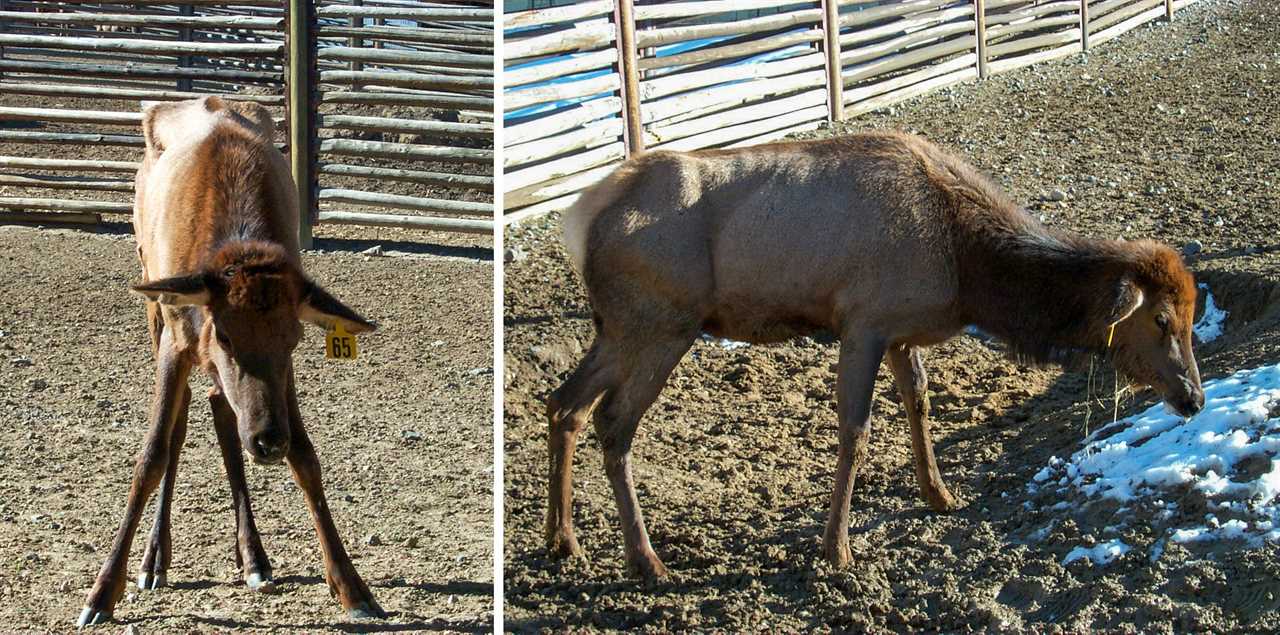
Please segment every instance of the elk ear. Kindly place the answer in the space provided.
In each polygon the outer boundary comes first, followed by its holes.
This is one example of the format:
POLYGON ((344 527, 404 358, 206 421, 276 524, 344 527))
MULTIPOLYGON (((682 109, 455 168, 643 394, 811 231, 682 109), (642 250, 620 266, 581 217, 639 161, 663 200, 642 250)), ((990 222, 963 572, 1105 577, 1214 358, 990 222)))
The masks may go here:
POLYGON ((141 295, 148 300, 167 305, 176 306, 207 305, 212 297, 206 278, 204 274, 190 274, 141 283, 131 287, 132 291, 141 295))
POLYGON ((1134 313, 1144 303, 1144 295, 1141 289, 1130 280, 1126 279, 1120 282, 1116 298, 1109 312, 1107 319, 1107 326, 1113 326, 1126 319, 1134 313))
POLYGON ((354 334, 376 330, 376 325, 368 321, 339 301, 318 285, 309 281, 304 289, 304 298, 299 308, 299 319, 316 325, 328 331, 335 324, 341 324, 344 330, 354 334))

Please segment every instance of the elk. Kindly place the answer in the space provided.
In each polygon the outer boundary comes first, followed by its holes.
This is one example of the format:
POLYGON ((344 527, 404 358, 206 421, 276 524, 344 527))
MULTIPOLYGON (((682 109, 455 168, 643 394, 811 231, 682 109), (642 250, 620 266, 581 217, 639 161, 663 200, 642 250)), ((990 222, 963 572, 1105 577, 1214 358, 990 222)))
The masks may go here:
POLYGON ((248 588, 264 592, 272 587, 272 570, 254 522, 244 470, 242 449, 258 464, 287 463, 306 500, 321 544, 328 585, 352 617, 384 616, 345 550, 324 497, 319 461, 301 421, 291 356, 302 336, 301 320, 327 328, 339 324, 352 334, 374 330, 374 326, 328 293, 304 274, 299 252, 297 193, 284 157, 272 146, 274 125, 268 112, 260 105, 227 101, 215 96, 184 102, 143 105, 145 156, 136 178, 133 223, 144 281, 131 288, 144 298, 157 374, 148 430, 134 472, 123 519, 78 621, 81 626, 108 621, 126 586, 128 552, 148 498, 159 488, 154 525, 147 542, 136 584, 144 591, 166 586, 171 559, 170 509, 191 399, 188 377, 193 367, 203 368, 214 384, 207 397, 232 495, 236 528, 234 554, 248 588))
POLYGON ((645 578, 663 577, 667 571, 650 544, 633 482, 630 451, 639 420, 661 390, 672 370, 701 332, 753 343, 773 343, 822 330, 835 334, 840 342, 837 370, 838 459, 823 543, 824 558, 839 568, 850 563, 848 515, 854 481, 867 453, 874 379, 886 356, 909 420, 916 476, 924 498, 935 511, 954 510, 958 504, 941 480, 930 437, 926 375, 920 351, 974 325, 1007 343, 1014 354, 1037 363, 1063 362, 1101 352, 1135 383, 1153 387, 1183 416, 1193 415, 1205 401, 1190 341, 1196 285, 1175 251, 1151 241, 1091 240, 1044 227, 966 163, 921 138, 900 133, 863 133, 840 138, 691 152, 656 151, 633 157, 583 194, 561 217, 565 249, 585 283, 593 313, 595 339, 577 368, 548 399, 550 469, 545 537, 548 551, 557 558, 582 554, 572 528, 572 457, 579 432, 591 415, 623 526, 626 560, 631 571, 645 578))

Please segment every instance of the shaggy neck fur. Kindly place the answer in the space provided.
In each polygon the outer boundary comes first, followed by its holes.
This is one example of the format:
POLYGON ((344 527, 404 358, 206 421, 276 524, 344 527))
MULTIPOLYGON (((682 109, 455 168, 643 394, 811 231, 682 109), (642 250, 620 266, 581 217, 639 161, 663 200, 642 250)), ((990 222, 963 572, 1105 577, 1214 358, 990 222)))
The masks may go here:
POLYGON ((966 237, 960 271, 960 282, 966 320, 1007 342, 1017 357, 1037 363, 1074 364, 1091 353, 1105 352, 1109 312, 1118 301, 1122 281, 1127 278, 1140 285, 1135 259, 1140 257, 1137 246, 1114 241, 1090 240, 1047 230, 1042 227, 1003 227, 997 231, 975 232, 966 237))

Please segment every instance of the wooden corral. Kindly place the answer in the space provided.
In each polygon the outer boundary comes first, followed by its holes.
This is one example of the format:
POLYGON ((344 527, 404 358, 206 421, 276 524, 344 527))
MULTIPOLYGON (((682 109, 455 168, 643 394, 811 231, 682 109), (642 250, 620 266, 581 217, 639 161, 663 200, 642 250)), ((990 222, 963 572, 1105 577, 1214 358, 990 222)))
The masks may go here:
POLYGON ((483 233, 493 231, 493 8, 486 0, 435 3, 400 0, 261 0, 160 2, 153 0, 78 2, 0 0, 0 171, 0 216, 14 220, 96 222, 105 214, 129 214, 132 176, 141 146, 139 102, 187 99, 209 94, 233 95, 269 106, 278 121, 280 148, 290 155, 303 207, 303 239, 308 242, 313 223, 341 223, 483 233))
POLYGON ((510 223, 568 206, 582 189, 608 173, 618 161, 643 149, 691 149, 752 145, 881 108, 953 84, 1088 50, 1155 18, 1167 18, 1192 0, 679 0, 589 0, 542 8, 522 7, 504 14, 504 160, 505 222, 510 223))

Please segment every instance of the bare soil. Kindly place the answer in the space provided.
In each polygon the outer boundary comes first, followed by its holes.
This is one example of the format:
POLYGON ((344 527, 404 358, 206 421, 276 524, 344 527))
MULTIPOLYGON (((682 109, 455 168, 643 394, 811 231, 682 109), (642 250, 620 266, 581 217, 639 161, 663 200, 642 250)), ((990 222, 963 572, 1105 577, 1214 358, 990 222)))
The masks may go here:
MULTIPOLYGON (((149 593, 130 589, 115 611, 117 622, 95 630, 119 633, 123 621, 139 632, 254 632, 489 631, 492 627, 492 262, 487 249, 387 242, 376 235, 355 240, 328 240, 303 256, 308 272, 322 284, 381 327, 362 339, 360 359, 348 363, 324 360, 321 333, 310 328, 294 356, 304 419, 318 450, 334 519, 359 571, 390 615, 386 620, 350 621, 327 590, 318 543, 300 492, 284 467, 247 467, 259 527, 279 583, 274 595, 247 591, 233 561, 234 521, 224 474, 204 395, 210 384, 203 376, 193 379, 194 402, 173 507, 174 562, 168 576, 172 587, 149 593), (355 252, 375 242, 395 249, 396 257, 367 257, 355 252)), ((141 302, 126 289, 140 275, 129 226, 117 224, 96 231, 0 226, 0 467, 0 632, 70 632, 120 519, 146 420, 154 372, 141 302)), ((149 510, 135 543, 129 570, 135 573, 152 516, 149 510)))
MULTIPOLYGON (((820 540, 835 464, 834 343, 809 340, 728 350, 713 342, 696 343, 642 423, 635 445, 636 479, 656 550, 674 574, 667 581, 645 586, 626 575, 618 519, 593 434, 588 429, 576 457, 576 524, 587 558, 556 562, 544 556, 541 533, 547 473, 543 401, 578 361, 592 333, 584 293, 560 246, 554 217, 512 230, 507 241, 529 255, 507 265, 505 286, 506 626, 512 630, 743 630, 893 632, 1274 632, 1280 628, 1280 549, 1200 551, 1171 545, 1153 565, 1145 554, 1157 537, 1142 517, 1087 517, 1026 493, 1026 483, 1051 457, 1073 453, 1085 433, 1087 408, 1093 428, 1111 416, 1111 374, 1104 368, 1088 395, 1086 374, 1020 366, 978 340, 962 336, 927 352, 935 435, 944 477, 966 506, 951 514, 931 513, 918 497, 905 418, 886 369, 878 381, 870 462, 855 488, 851 534, 854 562, 847 570, 834 571, 820 558, 820 540), (1061 563, 1070 548, 1119 535, 1134 552, 1106 566, 1061 563)), ((1173 22, 1142 27, 1092 53, 941 91, 809 137, 873 128, 911 129, 970 157, 1050 224, 1098 237, 1152 237, 1179 248, 1197 240, 1201 250, 1187 261, 1230 314, 1224 337, 1197 350, 1206 379, 1280 360, 1280 9, 1268 0, 1207 0, 1178 13, 1173 22), (1066 201, 1050 201, 1054 188, 1066 193, 1066 201)), ((1123 402, 1120 417, 1155 403, 1148 391, 1123 402)))

